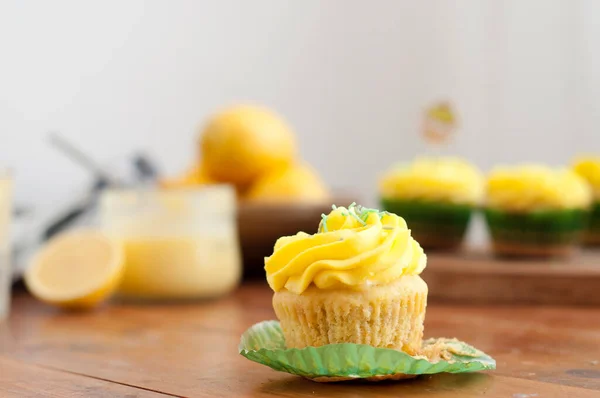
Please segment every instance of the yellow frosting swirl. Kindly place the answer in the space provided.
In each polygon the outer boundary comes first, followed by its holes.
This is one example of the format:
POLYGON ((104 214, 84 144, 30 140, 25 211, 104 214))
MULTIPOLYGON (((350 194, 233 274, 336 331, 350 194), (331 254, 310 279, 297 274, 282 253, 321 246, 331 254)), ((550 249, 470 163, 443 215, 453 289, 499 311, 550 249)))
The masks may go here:
POLYGON ((387 172, 380 181, 380 189, 383 197, 389 199, 421 200, 461 204, 478 204, 482 198, 483 192, 483 176, 474 166, 467 162, 456 158, 440 158, 436 159, 426 158, 416 159, 412 164, 396 166, 387 172))
POLYGON ((574 171, 585 179, 590 185, 592 190, 593 196, 595 201, 600 201, 600 157, 588 156, 590 157, 581 157, 576 160, 573 166, 574 171))
POLYGON ((330 214, 323 217, 317 233, 313 235, 301 232, 293 236, 283 237, 277 240, 273 254, 265 259, 265 268, 269 285, 276 292, 283 289, 300 294, 312 284, 320 289, 359 288, 373 284, 386 284, 404 275, 419 275, 426 266, 426 256, 418 243, 411 236, 404 219, 393 214, 352 205, 347 208, 342 207, 334 208, 330 214))
POLYGON ((526 212, 536 210, 552 210, 586 208, 590 205, 591 199, 590 188, 582 177, 567 169, 554 169, 540 165, 524 165, 520 166, 496 168, 489 175, 486 188, 487 200, 486 206, 512 212, 526 212))

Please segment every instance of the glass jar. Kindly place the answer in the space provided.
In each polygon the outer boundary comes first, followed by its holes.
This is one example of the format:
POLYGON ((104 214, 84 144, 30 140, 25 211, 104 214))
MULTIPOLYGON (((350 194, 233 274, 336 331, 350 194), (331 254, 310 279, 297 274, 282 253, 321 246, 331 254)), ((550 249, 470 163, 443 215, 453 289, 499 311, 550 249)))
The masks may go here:
POLYGON ((10 240, 9 227, 11 218, 12 206, 12 183, 10 177, 4 172, 0 174, 0 321, 8 317, 10 305, 10 300, 12 281, 12 271, 10 265, 10 240))
POLYGON ((222 295, 236 288, 241 276, 241 265, 236 223, 236 196, 233 188, 226 185, 214 185, 196 189, 164 191, 152 190, 109 190, 102 195, 100 205, 100 220, 103 230, 121 242, 124 248, 125 268, 122 282, 118 290, 119 296, 125 298, 159 300, 208 298, 222 295))

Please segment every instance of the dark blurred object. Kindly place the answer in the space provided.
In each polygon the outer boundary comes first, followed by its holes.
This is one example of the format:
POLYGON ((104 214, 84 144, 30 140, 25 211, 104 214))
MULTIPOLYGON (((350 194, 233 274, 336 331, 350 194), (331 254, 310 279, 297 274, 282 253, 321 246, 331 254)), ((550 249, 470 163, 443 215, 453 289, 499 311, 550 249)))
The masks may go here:
POLYGON ((136 154, 133 158, 133 163, 138 179, 142 182, 156 182, 159 176, 158 170, 155 164, 143 154, 136 154))
POLYGON ((55 220, 50 223, 43 232, 43 240, 47 240, 62 231, 73 225, 84 216, 91 211, 100 192, 101 191, 108 186, 105 180, 97 179, 87 196, 77 203, 72 203, 69 207, 67 211, 57 216, 55 220))
POLYGON ((56 133, 49 133, 49 139, 51 144, 80 166, 92 173, 95 180, 84 197, 69 206, 66 211, 56 217, 45 229, 42 235, 44 240, 50 239, 53 236, 77 223, 83 217, 91 212, 95 207, 100 194, 104 189, 111 188, 121 188, 132 185, 140 185, 148 183, 154 183, 158 177, 158 172, 154 163, 144 155, 136 154, 131 160, 135 174, 133 181, 126 182, 117 176, 101 167, 92 157, 86 154, 63 137, 56 133))
POLYGON ((59 134, 55 132, 48 133, 49 142, 57 149, 78 165, 92 173, 96 179, 101 181, 103 185, 120 185, 120 181, 101 167, 93 158, 76 147, 74 145, 59 134))
POLYGON ((152 160, 144 155, 137 153, 126 160, 127 176, 122 176, 108 170, 59 134, 49 132, 48 137, 50 144, 64 154, 75 163, 92 174, 93 182, 78 196, 48 220, 39 218, 35 208, 18 203, 14 216, 14 237, 12 258, 13 266, 13 278, 18 280, 26 268, 30 258, 34 254, 41 243, 61 232, 79 225, 86 226, 93 223, 98 198, 105 189, 110 188, 136 187, 155 184, 159 176, 157 168, 152 160))
POLYGON ((328 214, 332 208, 332 204, 346 206, 353 202, 358 202, 355 197, 349 195, 335 198, 332 202, 322 203, 240 203, 238 209, 238 224, 243 264, 243 273, 244 279, 265 279, 264 258, 272 254, 275 242, 279 237, 294 235, 300 231, 308 233, 316 233, 323 214, 328 214))

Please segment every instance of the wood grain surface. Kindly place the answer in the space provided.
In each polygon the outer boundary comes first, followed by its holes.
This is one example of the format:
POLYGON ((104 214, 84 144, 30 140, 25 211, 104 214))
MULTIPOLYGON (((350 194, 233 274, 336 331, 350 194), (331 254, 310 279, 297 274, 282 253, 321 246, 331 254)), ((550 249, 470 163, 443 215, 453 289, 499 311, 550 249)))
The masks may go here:
POLYGON ((466 305, 431 303, 427 309, 426 337, 455 337, 473 344, 496 358, 498 368, 495 372, 455 375, 445 374, 421 377, 412 381, 371 384, 358 382, 320 384, 273 370, 248 360, 238 354, 237 347, 241 333, 255 322, 275 318, 270 304, 271 293, 263 284, 244 286, 227 298, 209 302, 165 305, 140 305, 112 303, 92 313, 66 313, 43 305, 22 291, 14 297, 11 316, 8 322, 0 325, 0 397, 43 396, 60 397, 83 396, 144 397, 148 396, 209 397, 245 396, 250 397, 401 397, 507 397, 511 398, 548 397, 600 397, 600 308, 588 307, 505 305, 466 305))
POLYGON ((482 250, 476 250, 455 254, 428 252, 428 264, 423 276, 430 288, 430 301, 473 303, 551 304, 562 305, 591 305, 600 306, 600 295, 596 293, 600 287, 600 251, 584 250, 567 259, 543 260, 527 260, 500 258, 493 256, 482 250))
POLYGON ((0 357, 0 397, 34 398, 47 397, 72 397, 107 398, 119 396, 128 398, 145 397, 165 397, 162 394, 138 388, 126 386, 120 384, 61 371, 57 371, 0 357))

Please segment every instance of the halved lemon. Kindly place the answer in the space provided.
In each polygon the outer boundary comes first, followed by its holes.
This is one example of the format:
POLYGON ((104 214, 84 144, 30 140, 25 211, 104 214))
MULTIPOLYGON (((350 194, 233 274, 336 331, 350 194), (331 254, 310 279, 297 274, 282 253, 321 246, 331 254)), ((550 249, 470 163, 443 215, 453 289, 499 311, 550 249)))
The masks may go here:
POLYGON ((124 269, 124 259, 122 249, 119 243, 113 240, 105 234, 99 231, 86 230, 66 233, 48 242, 34 258, 25 275, 25 282, 30 292, 40 300, 65 308, 80 309, 87 309, 95 307, 111 296, 118 286, 124 269))

